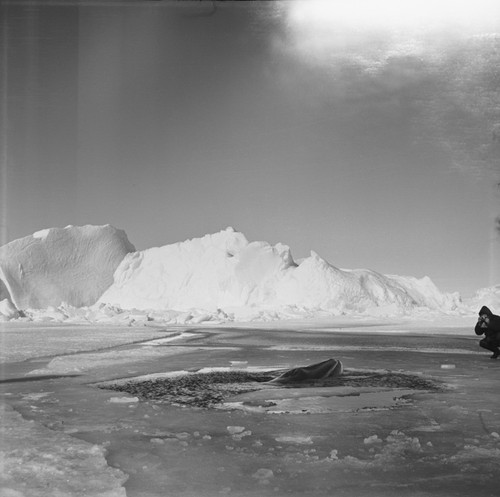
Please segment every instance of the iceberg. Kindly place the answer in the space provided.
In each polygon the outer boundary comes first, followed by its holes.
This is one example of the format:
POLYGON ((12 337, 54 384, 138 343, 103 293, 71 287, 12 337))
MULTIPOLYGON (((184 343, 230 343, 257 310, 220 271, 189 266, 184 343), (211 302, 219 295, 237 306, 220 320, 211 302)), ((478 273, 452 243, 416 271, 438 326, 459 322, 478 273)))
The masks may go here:
POLYGON ((103 226, 94 226, 88 225, 80 227, 53 228, 39 231, 32 235, 10 242, 0 248, 0 299, 8 299, 19 309, 56 307, 64 303, 76 307, 89 306, 95 303, 102 294, 113 282, 113 273, 128 252, 136 251, 134 247, 128 240, 125 232, 109 225, 103 226))
POLYGON ((172 244, 136 251, 123 231, 106 225, 44 229, 24 238, 11 242, 0 249, 0 310, 2 319, 14 319, 25 316, 23 311, 32 310, 28 315, 35 319, 113 322, 145 323, 151 320, 178 323, 239 319, 274 319, 318 315, 325 312, 329 315, 360 314, 386 316, 407 314, 415 310, 426 311, 452 312, 462 305, 459 293, 443 294, 428 277, 384 275, 368 269, 339 269, 314 252, 298 262, 293 259, 291 249, 282 243, 272 245, 263 241, 248 241, 245 235, 230 227, 220 232, 172 244))

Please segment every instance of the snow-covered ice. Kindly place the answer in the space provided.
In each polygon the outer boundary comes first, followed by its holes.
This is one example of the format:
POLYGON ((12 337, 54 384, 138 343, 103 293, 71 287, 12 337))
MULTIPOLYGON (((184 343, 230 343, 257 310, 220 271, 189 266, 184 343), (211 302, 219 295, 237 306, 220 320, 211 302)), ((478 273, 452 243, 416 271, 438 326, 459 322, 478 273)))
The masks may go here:
MULTIPOLYGON (((28 322, 13 320, 0 325, 0 363, 8 363, 28 360, 35 357, 42 357, 59 356, 62 360, 65 356, 69 367, 81 367, 85 356, 81 353, 102 349, 106 349, 120 345, 129 344, 146 341, 160 337, 169 338, 177 336, 177 332, 145 327, 101 326, 63 324, 52 322, 36 321, 28 322), (76 363, 75 358, 79 358, 76 363)), ((140 356, 136 352, 135 357, 140 356)), ((112 357, 112 352, 108 351, 112 357)))
POLYGON ((119 470, 108 466, 105 458, 106 450, 102 446, 87 443, 60 432, 56 432, 32 421, 26 420, 17 412, 3 403, 1 409, 0 437, 2 441, 0 448, 0 496, 5 497, 56 497, 81 496, 104 497, 127 497, 123 486, 128 476, 119 470))

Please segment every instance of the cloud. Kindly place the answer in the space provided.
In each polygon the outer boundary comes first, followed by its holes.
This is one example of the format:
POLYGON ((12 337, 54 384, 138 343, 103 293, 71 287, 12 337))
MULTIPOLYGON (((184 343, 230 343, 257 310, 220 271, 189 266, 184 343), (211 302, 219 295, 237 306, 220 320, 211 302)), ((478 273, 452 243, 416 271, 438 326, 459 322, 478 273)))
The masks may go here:
POLYGON ((411 127, 414 141, 442 150, 447 165, 464 174, 495 181, 500 174, 500 140, 494 132, 500 121, 500 11, 495 3, 484 0, 461 2, 439 1, 419 4, 418 12, 401 11, 401 2, 385 1, 375 3, 358 0, 351 2, 324 2, 313 0, 306 2, 288 2, 282 16, 282 27, 275 31, 271 46, 273 55, 270 66, 275 83, 293 99, 308 107, 327 123, 332 122, 331 114, 336 113, 335 123, 343 120, 344 127, 348 126, 347 120, 369 115, 372 122, 376 122, 377 116, 394 125, 397 119, 403 119, 411 127), (388 10, 390 22, 385 22, 388 10))

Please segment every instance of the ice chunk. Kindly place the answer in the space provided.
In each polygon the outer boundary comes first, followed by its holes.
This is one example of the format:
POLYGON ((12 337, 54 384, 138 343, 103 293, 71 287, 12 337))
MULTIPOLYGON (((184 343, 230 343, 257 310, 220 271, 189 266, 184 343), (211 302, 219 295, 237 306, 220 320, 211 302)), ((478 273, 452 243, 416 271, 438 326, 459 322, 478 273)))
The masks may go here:
POLYGON ((274 477, 274 474, 272 470, 267 468, 259 468, 253 475, 252 473, 252 477, 258 480, 260 481, 258 482, 264 483, 274 477))
POLYGON ((0 301, 0 317, 2 317, 6 319, 6 320, 19 318, 20 314, 18 310, 12 303, 8 298, 7 298, 0 301))
POLYGON ((134 403, 139 402, 139 399, 136 397, 111 397, 109 400, 110 403, 134 403))
POLYGON ((104 448, 81 441, 61 432, 50 430, 31 421, 27 421, 8 406, 4 406, 1 413, 0 436, 2 443, 0 447, 0 459, 2 463, 0 475, 1 495, 7 497, 30 496, 45 497, 83 495, 91 495, 95 497, 127 497, 123 485, 127 479, 126 475, 117 469, 109 467, 106 462, 104 448))
POLYGON ((245 427, 239 426, 227 426, 227 431, 231 434, 233 435, 236 434, 243 432, 245 429, 245 427))

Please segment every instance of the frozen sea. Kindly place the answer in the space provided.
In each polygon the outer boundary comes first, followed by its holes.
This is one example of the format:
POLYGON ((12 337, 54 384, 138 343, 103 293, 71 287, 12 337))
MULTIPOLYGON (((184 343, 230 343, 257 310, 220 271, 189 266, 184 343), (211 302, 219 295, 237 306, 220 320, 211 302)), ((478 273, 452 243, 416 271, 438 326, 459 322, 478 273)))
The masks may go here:
POLYGON ((157 328, 10 322, 2 324, 1 433, 1 496, 208 496, 225 495, 248 496, 286 495, 397 496, 497 495, 497 469, 500 462, 500 401, 496 392, 500 363, 478 348, 473 319, 450 317, 436 320, 326 318, 315 320, 157 328), (198 371, 284 369, 318 362, 330 357, 342 360, 345 371, 394 372, 432 379, 444 386, 441 392, 374 387, 338 388, 276 388, 228 398, 223 409, 207 409, 182 406, 95 387, 98 383, 145 377, 155 378, 198 371))

